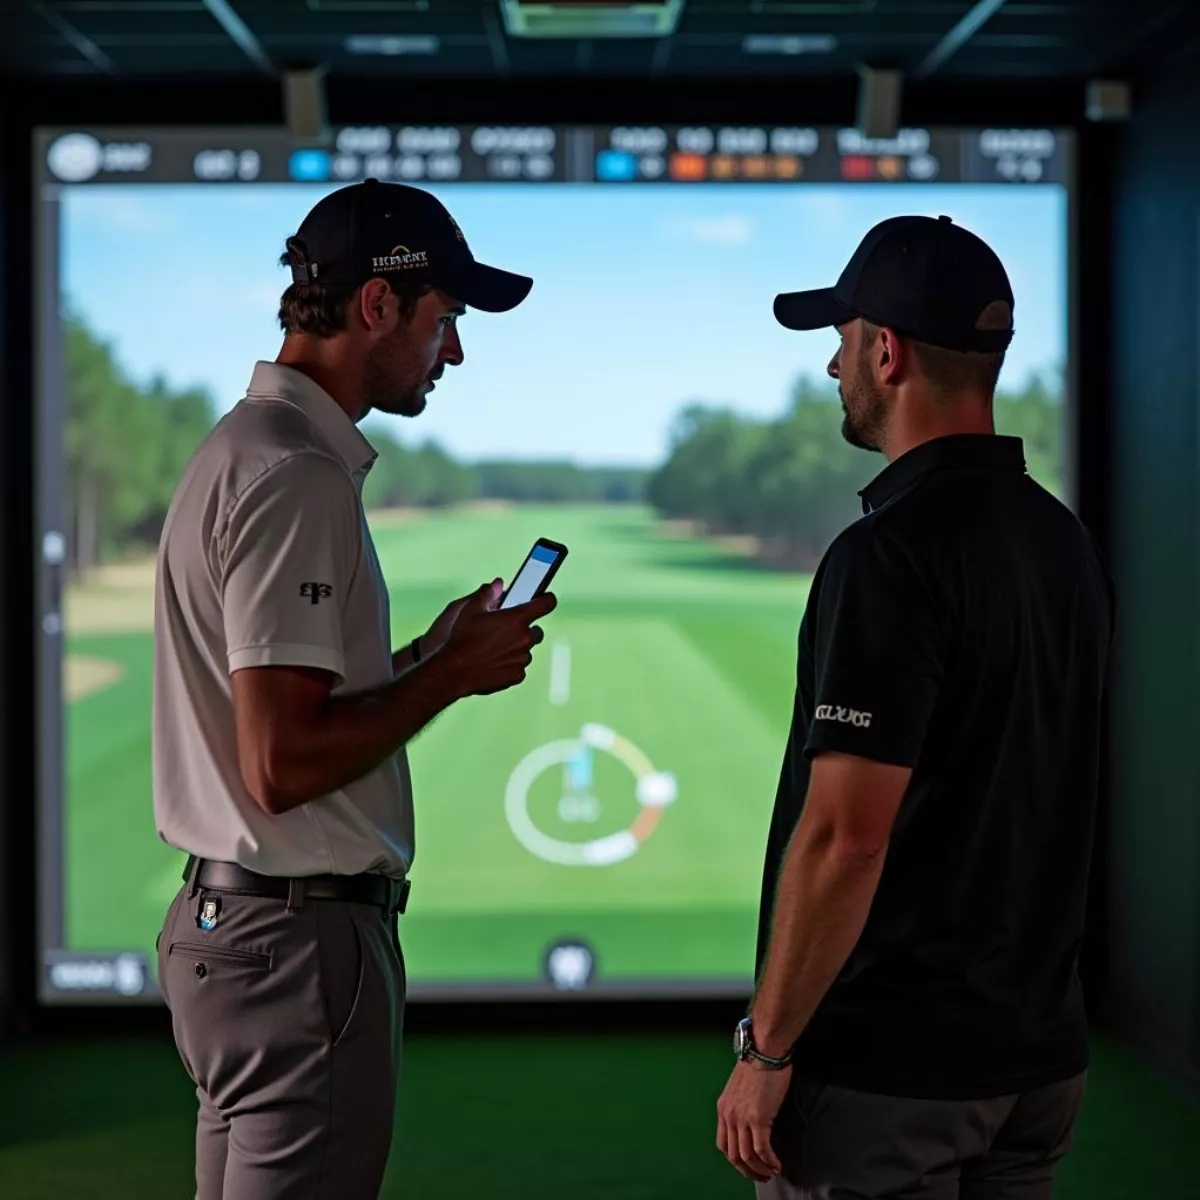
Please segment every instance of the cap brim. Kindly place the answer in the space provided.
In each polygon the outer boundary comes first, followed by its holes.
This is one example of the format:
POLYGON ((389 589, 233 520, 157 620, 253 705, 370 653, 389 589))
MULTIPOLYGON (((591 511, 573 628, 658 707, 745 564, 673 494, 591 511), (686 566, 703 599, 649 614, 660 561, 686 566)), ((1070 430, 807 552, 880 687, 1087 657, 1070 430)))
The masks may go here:
POLYGON ((475 262, 449 276, 443 281, 434 282, 469 307, 488 312, 506 312, 518 306, 529 294, 533 285, 533 279, 475 262))
POLYGON ((774 302, 774 315, 779 323, 789 329, 803 331, 815 330, 839 325, 853 319, 855 314, 836 299, 833 287, 799 292, 778 294, 774 302))

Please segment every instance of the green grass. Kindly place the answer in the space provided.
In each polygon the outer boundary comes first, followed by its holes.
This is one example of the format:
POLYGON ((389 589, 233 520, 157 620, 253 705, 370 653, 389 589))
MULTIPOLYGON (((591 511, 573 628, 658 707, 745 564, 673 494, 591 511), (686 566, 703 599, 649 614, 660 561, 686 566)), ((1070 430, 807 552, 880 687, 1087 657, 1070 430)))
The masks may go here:
MULTIPOLYGON (((464 1200, 550 1200, 568 1194, 575 1200, 653 1200, 678 1196, 744 1200, 754 1193, 714 1149, 714 1104, 729 1072, 728 1038, 715 1030, 712 1035, 486 1037, 478 1034, 409 1037, 392 1156, 381 1200, 464 1200)), ((173 1047, 166 1041, 110 1039, 23 1045, 0 1060, 0 1195, 6 1200, 113 1200, 127 1197, 184 1200, 193 1194, 194 1098, 173 1047)), ((1200 1173, 1200 1113, 1150 1073, 1132 1053, 1100 1038, 1074 1148, 1059 1168, 1054 1200, 1192 1200, 1200 1173)))
MULTIPOLYGON (((523 686, 499 696, 469 699, 448 711, 410 747, 418 816, 412 904, 403 926, 413 982, 536 981, 548 946, 561 936, 584 937, 594 946, 603 980, 749 978, 763 848, 791 708, 797 630, 808 578, 768 572, 708 542, 663 534, 644 510, 612 507, 529 507, 506 511, 454 513, 378 530, 377 547, 391 590, 396 645, 425 629, 446 602, 494 576, 508 578, 538 535, 565 541, 572 551, 555 584, 561 608, 545 622, 547 637, 523 686), (505 817, 505 787, 521 759, 542 745, 576 738, 589 722, 611 727, 678 783, 678 797, 632 858, 602 868, 557 865, 536 856, 516 840, 505 817), (551 660, 557 641, 570 647, 570 692, 566 704, 551 703, 551 660)), ((154 834, 149 779, 151 638, 149 634, 71 637, 70 650, 119 661, 126 670, 120 683, 71 705, 68 732, 68 944, 77 949, 150 948, 178 879, 178 859, 154 834)), ((529 807, 543 832, 567 842, 587 841, 624 830, 640 813, 632 774, 603 752, 595 754, 594 821, 562 818, 563 767, 552 766, 529 787, 529 807)))

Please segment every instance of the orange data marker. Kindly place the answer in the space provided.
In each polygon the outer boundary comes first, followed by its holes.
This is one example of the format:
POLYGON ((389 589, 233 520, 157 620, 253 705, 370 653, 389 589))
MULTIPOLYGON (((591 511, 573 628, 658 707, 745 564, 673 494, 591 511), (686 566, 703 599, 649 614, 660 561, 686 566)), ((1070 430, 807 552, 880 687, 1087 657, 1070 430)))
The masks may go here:
POLYGON ((895 180, 903 176, 903 164, 900 159, 893 156, 883 156, 878 161, 878 169, 881 176, 888 180, 895 180))
POLYGON ((713 156, 709 163, 711 177, 715 179, 730 179, 735 177, 737 173, 737 160, 730 156, 724 155, 713 156))
POLYGON ((688 181, 704 180, 706 173, 706 159, 700 155, 675 153, 670 157, 669 172, 672 179, 688 181))

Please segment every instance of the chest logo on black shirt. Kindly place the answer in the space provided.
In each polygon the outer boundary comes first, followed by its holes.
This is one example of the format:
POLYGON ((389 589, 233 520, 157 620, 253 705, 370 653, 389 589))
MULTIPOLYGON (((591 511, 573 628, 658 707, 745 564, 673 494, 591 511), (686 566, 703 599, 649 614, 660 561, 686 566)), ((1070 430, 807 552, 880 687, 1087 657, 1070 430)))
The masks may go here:
POLYGON ((309 598, 314 606, 319 604, 322 599, 329 598, 332 594, 332 585, 316 582, 305 582, 300 585, 300 595, 305 598, 309 598))
POLYGON ((859 728, 870 728, 873 714, 852 709, 841 706, 827 705, 821 705, 816 708, 814 719, 820 721, 832 721, 840 723, 850 724, 859 728))

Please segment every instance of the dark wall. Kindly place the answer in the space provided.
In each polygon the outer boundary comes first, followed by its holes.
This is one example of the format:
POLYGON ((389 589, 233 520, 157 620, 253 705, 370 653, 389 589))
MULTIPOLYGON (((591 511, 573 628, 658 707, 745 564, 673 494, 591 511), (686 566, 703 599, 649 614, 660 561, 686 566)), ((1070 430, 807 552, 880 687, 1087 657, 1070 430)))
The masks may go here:
POLYGON ((35 736, 33 720, 33 512, 31 335, 32 317, 30 299, 30 158, 28 132, 11 115, 23 111, 18 94, 0 81, 0 264, 0 484, 3 492, 0 526, 0 1042, 28 1027, 34 991, 33 763, 29 751, 35 736))
MULTIPOLYGON (((10 792, 7 786, 8 773, 3 767, 10 757, 7 733, 9 724, 6 688, 0 685, 0 870, 8 864, 12 842, 10 824, 12 807, 10 792)), ((0 1046, 6 1040, 11 1030, 14 1010, 12 983, 12 922, 0 916, 0 1046)), ((3 164, 10 160, 4 130, 0 130, 0 281, 5 279, 6 209, 3 182, 3 164)), ((6 446, 10 440, 5 415, 10 406, 10 393, 3 365, 11 355, 6 353, 0 356, 0 447, 6 446)), ((5 598, 9 582, 5 558, 4 531, 0 526, 0 631, 8 628, 9 618, 5 598)), ((8 306, 4 287, 0 282, 0 332, 7 328, 8 306)), ((0 634, 0 682, 7 678, 7 640, 0 634)))
POLYGON ((1111 294, 1113 464, 1112 531, 1119 600, 1118 688, 1114 704, 1115 780, 1110 827, 1112 888, 1110 971, 1113 1018, 1163 1066, 1200 1097, 1200 574, 1200 160, 1194 151, 1200 100, 1199 52, 1138 92, 1135 119, 1117 137, 1114 156, 1113 261, 1111 294))

